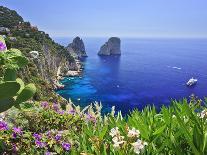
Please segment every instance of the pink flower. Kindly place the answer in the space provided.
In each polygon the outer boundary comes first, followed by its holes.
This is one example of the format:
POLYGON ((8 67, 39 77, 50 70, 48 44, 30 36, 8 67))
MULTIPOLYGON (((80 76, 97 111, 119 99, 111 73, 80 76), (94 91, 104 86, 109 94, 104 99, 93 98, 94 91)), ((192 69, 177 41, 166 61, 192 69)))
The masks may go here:
POLYGON ((3 42, 0 41, 0 51, 2 51, 6 50, 7 47, 6 46, 3 42))
POLYGON ((3 130, 8 130, 8 126, 6 122, 0 121, 0 131, 3 130))

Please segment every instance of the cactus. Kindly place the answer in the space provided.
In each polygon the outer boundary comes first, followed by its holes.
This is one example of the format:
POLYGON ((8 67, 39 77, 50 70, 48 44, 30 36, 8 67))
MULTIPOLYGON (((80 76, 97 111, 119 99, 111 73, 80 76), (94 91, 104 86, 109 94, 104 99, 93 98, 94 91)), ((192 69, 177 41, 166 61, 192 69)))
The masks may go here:
POLYGON ((11 108, 14 104, 14 98, 8 98, 6 99, 0 100, 0 113, 5 111, 11 108))
POLYGON ((19 103, 25 102, 26 101, 32 97, 33 97, 34 93, 35 95, 36 89, 36 88, 34 84, 29 84, 25 86, 25 87, 17 97, 15 102, 18 104, 19 103))
POLYGON ((0 99, 6 99, 12 97, 16 95, 20 88, 20 84, 16 82, 10 81, 12 82, 4 82, 0 84, 0 99))
MULTIPOLYGON (((16 73, 17 69, 24 67, 28 62, 27 58, 23 56, 22 56, 21 52, 17 49, 9 49, 0 53, 0 67, 2 67, 5 71, 3 79, 4 80, 0 80, 0 113, 5 111, 11 108, 12 106, 19 107, 19 103, 20 104, 26 101, 31 98, 32 98, 36 91, 36 88, 34 84, 29 84, 25 86, 24 82, 19 78, 16 78, 16 73)), ((0 41, 4 43, 6 43, 5 42, 0 35, 0 41)))
POLYGON ((5 70, 4 81, 15 81, 16 79, 16 71, 13 69, 7 69, 5 70))

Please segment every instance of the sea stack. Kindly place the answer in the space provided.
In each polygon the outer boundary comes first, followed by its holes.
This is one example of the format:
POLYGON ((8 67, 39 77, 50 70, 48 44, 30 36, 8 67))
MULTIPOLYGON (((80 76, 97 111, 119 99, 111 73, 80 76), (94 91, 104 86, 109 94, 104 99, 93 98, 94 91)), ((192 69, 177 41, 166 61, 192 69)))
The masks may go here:
POLYGON ((103 55, 107 56, 114 55, 121 55, 121 42, 120 38, 116 37, 111 37, 105 44, 101 46, 100 51, 99 50, 98 55, 101 55, 99 56, 103 55))
POLYGON ((72 56, 76 58, 87 57, 87 56, 84 43, 82 39, 81 38, 77 36, 78 37, 74 38, 72 43, 71 43, 67 46, 67 50, 72 56))

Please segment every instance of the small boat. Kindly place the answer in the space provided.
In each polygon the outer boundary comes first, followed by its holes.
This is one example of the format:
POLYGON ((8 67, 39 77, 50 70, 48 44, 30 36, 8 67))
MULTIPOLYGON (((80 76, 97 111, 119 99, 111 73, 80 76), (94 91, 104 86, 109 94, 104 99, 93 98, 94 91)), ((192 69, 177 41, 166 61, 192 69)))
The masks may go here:
POLYGON ((198 80, 193 78, 193 77, 190 79, 189 80, 186 84, 188 86, 192 86, 196 84, 198 80))

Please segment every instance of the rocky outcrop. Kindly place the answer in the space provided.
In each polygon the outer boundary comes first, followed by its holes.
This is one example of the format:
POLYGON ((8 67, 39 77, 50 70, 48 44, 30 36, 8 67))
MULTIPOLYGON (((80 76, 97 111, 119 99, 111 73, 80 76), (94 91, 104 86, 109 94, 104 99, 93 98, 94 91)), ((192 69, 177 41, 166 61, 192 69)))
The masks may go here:
POLYGON ((67 50, 73 57, 78 58, 85 57, 87 56, 84 43, 82 39, 79 37, 75 37, 77 38, 74 38, 72 43, 71 43, 67 46, 67 50))
POLYGON ((121 55, 121 42, 120 38, 116 37, 111 37, 102 47, 101 45, 100 52, 99 50, 98 55, 107 55, 105 56, 110 55, 121 55))
POLYGON ((39 52, 37 51, 33 51, 29 52, 31 58, 36 59, 40 58, 39 57, 39 52))
MULTIPOLYGON (((79 71, 81 67, 81 64, 79 64, 75 61, 68 61, 63 55, 62 57, 57 54, 59 53, 53 53, 50 48, 46 45, 43 45, 43 54, 42 52, 40 57, 39 55, 36 59, 32 58, 33 61, 36 66, 37 66, 38 72, 43 79, 50 82, 51 81, 55 78, 56 74, 57 72, 59 76, 68 76, 68 72, 71 71, 79 71)), ((31 53, 34 54, 34 53, 35 52, 31 53)))

